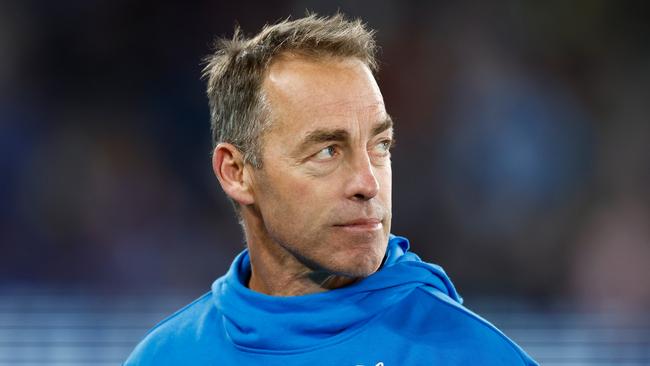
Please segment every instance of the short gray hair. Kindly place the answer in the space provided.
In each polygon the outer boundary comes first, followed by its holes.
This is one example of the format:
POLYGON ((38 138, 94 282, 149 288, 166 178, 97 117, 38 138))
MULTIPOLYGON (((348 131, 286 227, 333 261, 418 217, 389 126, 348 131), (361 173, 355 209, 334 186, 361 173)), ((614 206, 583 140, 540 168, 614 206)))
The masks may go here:
POLYGON ((210 109, 213 147, 222 142, 232 143, 242 153, 244 161, 258 168, 262 168, 261 149, 261 138, 270 122, 268 107, 261 89, 262 82, 268 67, 278 55, 290 52, 309 58, 338 57, 356 57, 366 64, 373 72, 377 70, 376 56, 376 47, 373 30, 369 30, 361 20, 349 20, 343 15, 339 13, 328 17, 320 17, 315 14, 309 14, 303 18, 292 20, 287 19, 272 25, 266 25, 258 34, 251 38, 246 38, 237 26, 231 39, 218 39, 215 44, 215 52, 205 59, 206 65, 203 71, 203 77, 207 79, 207 92, 210 109))

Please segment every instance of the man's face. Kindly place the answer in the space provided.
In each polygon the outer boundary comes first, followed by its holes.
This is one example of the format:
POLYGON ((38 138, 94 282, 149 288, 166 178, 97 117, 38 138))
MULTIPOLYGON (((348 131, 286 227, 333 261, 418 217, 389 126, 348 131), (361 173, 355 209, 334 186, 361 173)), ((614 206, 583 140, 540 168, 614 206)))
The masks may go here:
POLYGON ((392 141, 392 123, 386 112, 381 93, 369 69, 359 59, 351 58, 315 61, 295 56, 286 56, 272 64, 263 83, 263 90, 270 105, 272 124, 262 140, 263 168, 253 173, 255 202, 268 237, 276 244, 282 247, 309 268, 352 277, 367 276, 378 269, 385 254, 391 222, 391 165, 389 149, 392 141))

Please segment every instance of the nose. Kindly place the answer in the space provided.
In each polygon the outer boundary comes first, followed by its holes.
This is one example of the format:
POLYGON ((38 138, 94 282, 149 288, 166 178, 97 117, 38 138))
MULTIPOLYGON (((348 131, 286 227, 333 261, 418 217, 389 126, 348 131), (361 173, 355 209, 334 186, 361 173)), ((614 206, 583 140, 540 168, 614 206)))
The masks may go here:
POLYGON ((359 156, 352 161, 350 165, 350 178, 347 183, 346 190, 346 196, 350 199, 358 201, 366 201, 371 199, 377 195, 380 187, 372 164, 368 155, 366 154, 359 154, 359 156))

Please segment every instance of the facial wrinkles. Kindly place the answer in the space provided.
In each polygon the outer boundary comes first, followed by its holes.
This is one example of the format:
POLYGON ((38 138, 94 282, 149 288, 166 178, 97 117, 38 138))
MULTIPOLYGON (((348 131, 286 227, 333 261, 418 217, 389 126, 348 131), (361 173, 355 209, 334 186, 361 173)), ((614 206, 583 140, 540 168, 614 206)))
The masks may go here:
POLYGON ((328 116, 351 113, 352 115, 360 109, 374 107, 378 110, 385 111, 381 93, 369 69, 358 60, 349 60, 334 66, 316 63, 302 62, 277 63, 272 66, 265 80, 263 87, 272 105, 272 109, 277 113, 280 120, 293 119, 298 116, 303 116, 299 119, 304 123, 314 116, 328 116), (333 73, 347 76, 333 80, 330 76, 333 73), (283 107, 278 110, 279 105, 283 107))
POLYGON ((353 141, 354 146, 350 148, 349 156, 345 158, 338 168, 338 173, 344 176, 343 181, 347 184, 356 184, 348 180, 360 179, 355 175, 362 174, 372 174, 379 185, 379 192, 376 196, 366 200, 352 200, 347 197, 343 197, 339 204, 332 211, 331 223, 342 224, 361 217, 368 218, 376 218, 384 221, 387 217, 390 202, 388 202, 389 196, 390 182, 386 182, 386 174, 389 174, 388 180, 390 177, 390 172, 385 171, 391 167, 377 166, 370 156, 368 150, 368 143, 373 144, 374 137, 364 137, 370 133, 365 132, 363 133, 357 133, 356 137, 353 141))
MULTIPOLYGON (((307 182, 301 183, 301 178, 288 178, 291 185, 290 189, 291 195, 311 195, 317 204, 320 197, 324 197, 329 200, 337 196, 341 198, 323 207, 324 211, 317 212, 305 211, 305 214, 310 215, 316 214, 319 218, 313 217, 312 224, 308 227, 303 228, 303 234, 318 233, 321 228, 345 223, 360 218, 377 218, 385 222, 389 214, 389 202, 384 202, 386 193, 380 194, 372 199, 364 201, 356 201, 350 200, 338 193, 322 195, 323 192, 312 194, 311 189, 333 190, 338 191, 338 186, 352 175, 357 173, 356 169, 367 169, 367 167, 354 166, 360 162, 350 161, 350 159, 365 159, 361 164, 369 164, 368 159, 365 139, 361 139, 361 133, 356 132, 354 152, 350 153, 358 156, 347 158, 338 166, 330 177, 312 177, 306 179, 328 180, 332 183, 324 182, 319 185, 315 186, 307 182), (311 226, 317 222, 321 227, 311 226), (359 157, 360 153, 366 156, 359 157)), ((260 182, 267 192, 275 196, 280 192, 273 188, 275 184, 270 182, 272 180, 276 182, 282 181, 289 176, 305 174, 306 170, 300 166, 292 172, 282 168, 275 170, 271 165, 262 169, 274 169, 263 174, 263 180, 260 182), (285 171, 281 176, 274 172, 285 171)), ((289 161, 276 160, 274 164, 288 165, 289 161)), ((295 207, 291 210, 300 210, 304 202, 300 202, 301 206, 295 207)), ((390 189, 390 187, 381 186, 380 190, 390 189)), ((358 130, 360 124, 352 123, 358 130)), ((377 175, 380 185, 383 181, 377 175)), ((376 175, 386 173, 372 172, 376 175)), ((284 216, 279 211, 275 213, 284 216)), ((281 209, 277 205, 274 209, 281 209)))
MULTIPOLYGON (((310 88, 308 93, 296 93, 296 89, 300 89, 301 79, 296 83, 290 83, 291 79, 282 78, 280 74, 270 73, 267 86, 271 90, 270 94, 275 119, 274 126, 275 132, 274 146, 269 146, 269 158, 275 159, 275 163, 288 167, 298 168, 293 174, 305 174, 313 179, 322 179, 322 175, 310 170, 307 165, 301 166, 312 151, 301 151, 297 148, 302 139, 296 137, 305 135, 313 128, 328 128, 345 130, 349 135, 345 153, 347 158, 341 163, 350 164, 360 164, 356 162, 349 162, 348 154, 352 154, 354 159, 366 160, 361 164, 368 164, 369 152, 375 142, 376 136, 371 136, 372 130, 377 122, 384 120, 387 116, 381 95, 375 83, 370 91, 366 88, 355 91, 356 87, 344 89, 348 84, 357 86, 360 76, 354 76, 358 79, 337 87, 340 92, 342 87, 343 93, 332 92, 332 86, 326 86, 321 89, 310 88), (273 108, 274 104, 283 108, 273 108)), ((359 212, 359 203, 353 205, 353 211, 358 213, 354 216, 384 215, 382 205, 374 202, 378 200, 370 200, 370 203, 363 203, 363 212, 359 212)), ((332 215, 333 220, 348 219, 347 215, 340 216, 341 208, 337 208, 332 215)), ((355 167, 347 167, 352 169, 347 174, 354 173, 355 167)), ((340 170, 340 166, 333 171, 340 170)), ((347 207, 342 210, 348 211, 347 207)))
POLYGON ((329 181, 329 186, 336 187, 349 184, 355 184, 355 180, 361 179, 367 182, 369 173, 379 184, 386 173, 385 169, 390 169, 390 156, 377 156, 377 145, 388 136, 374 136, 367 139, 361 135, 348 137, 343 141, 327 142, 316 144, 309 148, 299 148, 306 151, 297 155, 295 165, 299 174, 303 174, 307 179, 329 181), (314 154, 320 154, 322 150, 334 144, 335 156, 328 161, 314 161, 314 154))
MULTIPOLYGON (((391 169, 384 164, 378 165, 370 156, 374 144, 380 141, 379 136, 371 136, 372 127, 363 123, 360 119, 371 118, 366 115, 378 115, 366 109, 363 113, 367 116, 347 120, 345 129, 349 135, 349 141, 342 143, 350 145, 343 148, 341 160, 335 160, 331 165, 304 161, 303 156, 312 153, 313 149, 298 155, 290 155, 284 143, 277 147, 283 149, 274 154, 276 158, 273 165, 280 164, 276 172, 284 171, 283 177, 276 177, 281 179, 291 176, 302 176, 310 180, 317 179, 324 179, 332 182, 323 185, 315 186, 308 184, 302 185, 295 182, 300 182, 302 178, 292 179, 295 185, 293 192, 297 194, 304 189, 333 189, 351 176, 359 173, 359 169, 372 169, 372 173, 379 182, 381 191, 391 187, 382 187, 384 183, 380 176, 387 173, 381 170, 391 169), (328 168, 322 169, 323 165, 328 168)), ((379 197, 365 202, 357 203, 348 202, 344 200, 346 207, 335 207, 332 216, 333 220, 326 220, 339 222, 341 218, 352 219, 359 217, 384 217, 384 203, 378 202, 384 197, 380 192, 379 197), (338 214, 342 212, 352 212, 354 217, 338 214), (361 212, 359 205, 363 206, 361 212)), ((300 144, 295 140, 294 144, 300 144)), ((315 147, 317 148, 326 144, 315 147)))
POLYGON ((303 118, 312 123, 307 123, 307 127, 303 129, 305 135, 309 132, 311 128, 317 129, 342 130, 351 138, 350 145, 364 146, 375 136, 371 136, 372 131, 376 124, 386 119, 387 115, 382 102, 375 102, 360 106, 353 102, 346 102, 326 105, 316 111, 312 110, 302 114, 303 118))

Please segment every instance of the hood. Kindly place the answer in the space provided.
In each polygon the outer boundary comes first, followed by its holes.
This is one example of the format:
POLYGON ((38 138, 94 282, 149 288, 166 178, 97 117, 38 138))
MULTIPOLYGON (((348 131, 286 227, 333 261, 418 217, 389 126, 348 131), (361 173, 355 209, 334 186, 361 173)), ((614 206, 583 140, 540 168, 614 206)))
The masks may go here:
POLYGON ((237 256, 227 274, 214 282, 212 286, 212 296, 215 306, 222 313, 223 327, 228 337, 236 346, 254 351, 279 352, 303 351, 307 349, 321 347, 349 336, 387 309, 394 305, 420 286, 433 286, 457 302, 463 302, 448 277, 439 266, 423 262, 416 254, 408 252, 409 244, 408 239, 390 234, 385 262, 378 271, 364 279, 346 287, 314 294, 283 297, 265 295, 248 289, 245 282, 249 278, 251 267, 247 249, 237 256))

